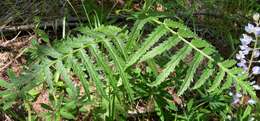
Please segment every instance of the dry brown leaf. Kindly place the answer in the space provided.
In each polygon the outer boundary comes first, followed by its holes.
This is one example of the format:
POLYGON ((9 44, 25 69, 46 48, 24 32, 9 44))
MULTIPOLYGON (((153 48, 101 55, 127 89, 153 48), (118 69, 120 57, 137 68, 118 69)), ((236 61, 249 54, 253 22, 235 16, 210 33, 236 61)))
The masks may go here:
POLYGON ((41 92, 39 96, 38 96, 36 100, 33 104, 32 106, 33 106, 34 111, 38 114, 42 113, 47 112, 47 110, 41 107, 42 102, 43 104, 47 104, 47 106, 50 102, 49 101, 49 95, 47 90, 45 90, 41 92))

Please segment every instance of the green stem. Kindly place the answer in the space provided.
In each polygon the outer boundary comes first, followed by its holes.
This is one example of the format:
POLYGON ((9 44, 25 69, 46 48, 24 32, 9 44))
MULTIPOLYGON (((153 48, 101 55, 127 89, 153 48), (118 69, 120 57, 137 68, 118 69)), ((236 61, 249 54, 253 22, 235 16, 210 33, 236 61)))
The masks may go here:
POLYGON ((255 35, 256 41, 254 44, 254 46, 251 56, 249 63, 248 69, 247 72, 248 74, 250 72, 250 68, 251 68, 254 56, 255 51, 257 46, 257 40, 258 42, 257 35, 255 35))
POLYGON ((88 24, 89 22, 89 27, 92 28, 91 19, 90 21, 89 15, 85 6, 84 1, 85 0, 81 0, 81 3, 82 5, 87 18, 88 24))
POLYGON ((30 106, 28 101, 25 101, 24 103, 28 113, 28 118, 27 116, 28 120, 28 121, 32 121, 31 113, 32 113, 30 106))

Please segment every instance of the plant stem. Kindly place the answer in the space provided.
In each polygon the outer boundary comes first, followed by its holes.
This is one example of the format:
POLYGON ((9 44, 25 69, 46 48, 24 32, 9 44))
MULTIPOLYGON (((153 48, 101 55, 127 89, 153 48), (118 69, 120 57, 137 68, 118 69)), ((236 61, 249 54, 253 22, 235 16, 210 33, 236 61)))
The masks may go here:
POLYGON ((28 121, 32 121, 31 113, 32 113, 30 106, 28 101, 25 101, 24 103, 26 108, 28 112, 28 121))
POLYGON ((253 50, 251 56, 249 63, 248 69, 247 72, 248 74, 252 65, 253 60, 255 51, 257 46, 257 42, 258 40, 257 35, 255 35, 256 41, 255 41, 253 50))

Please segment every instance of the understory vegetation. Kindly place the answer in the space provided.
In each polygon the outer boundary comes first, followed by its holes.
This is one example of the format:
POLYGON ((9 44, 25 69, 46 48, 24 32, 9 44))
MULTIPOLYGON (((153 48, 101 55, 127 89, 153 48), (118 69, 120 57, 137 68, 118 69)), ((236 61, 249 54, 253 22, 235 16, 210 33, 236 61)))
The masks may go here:
POLYGON ((259 78, 260 70, 259 62, 260 14, 260 5, 259 1, 239 0, 219 0, 143 0, 80 0, 76 1, 64 0, 59 0, 51 6, 51 1, 33 1, 29 4, 26 0, 17 3, 11 0, 3 0, 2 5, 10 14, 0 11, 0 30, 2 39, 0 46, 1 67, 0 90, 0 108, 1 120, 21 120, 36 121, 40 120, 53 121, 73 120, 82 121, 122 121, 126 120, 140 121, 147 120, 155 121, 159 120, 164 121, 256 121, 260 120, 259 86, 260 82, 259 78), (19 36, 27 36, 26 43, 18 47, 14 43, 18 41, 19 36), (54 23, 49 21, 52 17, 56 19, 54 23), (53 8, 40 11, 46 7, 53 8), (19 63, 19 68, 13 63, 19 63), (4 59, 8 55, 8 59, 4 59))

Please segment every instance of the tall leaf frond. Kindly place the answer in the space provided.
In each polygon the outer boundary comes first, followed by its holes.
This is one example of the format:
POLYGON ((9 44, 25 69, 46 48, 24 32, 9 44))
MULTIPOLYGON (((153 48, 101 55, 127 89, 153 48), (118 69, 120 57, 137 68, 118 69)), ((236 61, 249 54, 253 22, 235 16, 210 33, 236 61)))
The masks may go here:
POLYGON ((176 44, 181 42, 186 46, 178 51, 177 51, 166 65, 163 70, 152 84, 148 84, 151 86, 159 86, 162 82, 166 80, 170 73, 174 71, 176 66, 178 66, 180 61, 184 58, 192 51, 196 53, 194 59, 187 72, 187 74, 178 92, 179 95, 182 95, 190 86, 195 77, 196 71, 202 60, 205 59, 209 62, 206 63, 212 63, 214 68, 210 68, 206 67, 199 79, 195 83, 193 89, 197 89, 207 82, 208 78, 215 78, 212 86, 207 91, 213 91, 217 89, 223 82, 224 84, 222 89, 226 89, 231 86, 233 82, 237 83, 238 89, 242 89, 249 94, 255 99, 257 95, 253 94, 253 88, 247 85, 248 84, 243 85, 248 76, 246 74, 240 75, 245 72, 243 72, 235 67, 236 62, 233 60, 228 60, 224 61, 218 53, 214 46, 213 46, 206 41, 201 39, 188 28, 184 25, 179 22, 172 21, 167 19, 163 22, 155 19, 151 20, 159 25, 157 28, 149 34, 148 38, 143 39, 145 40, 141 47, 132 55, 129 62, 128 62, 126 68, 138 62, 147 61, 145 60, 150 59, 167 51, 171 48, 176 47, 176 44), (167 39, 162 43, 156 46, 156 42, 161 39, 162 41, 162 35, 167 34, 165 33, 170 32, 175 39, 171 39, 171 37, 167 39), (228 77, 227 83, 225 82, 226 77, 228 77), (212 74, 217 73, 217 76, 212 74), (188 49, 185 51, 184 50, 184 48, 188 49))

